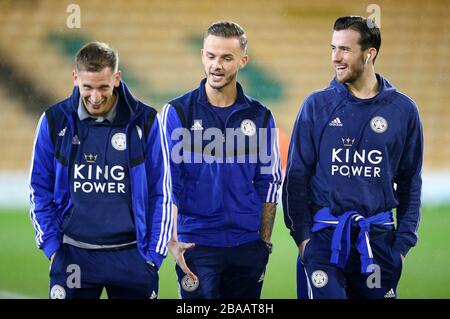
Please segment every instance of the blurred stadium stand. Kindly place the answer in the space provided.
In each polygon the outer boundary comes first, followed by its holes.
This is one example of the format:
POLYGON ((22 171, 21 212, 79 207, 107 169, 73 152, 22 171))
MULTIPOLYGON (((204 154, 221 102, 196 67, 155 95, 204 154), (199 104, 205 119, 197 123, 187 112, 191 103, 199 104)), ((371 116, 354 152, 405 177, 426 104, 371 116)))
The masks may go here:
MULTIPOLYGON (((31 1, 0 0, 0 112, 0 141, 3 147, 0 158, 0 172, 27 173, 35 127, 41 113, 50 105, 66 97, 72 90, 71 74, 74 54, 86 41, 98 40, 109 43, 119 51, 120 65, 124 78, 135 94, 159 110, 168 100, 197 86, 203 74, 199 51, 204 30, 213 22, 219 20, 234 20, 248 31, 250 64, 239 76, 248 94, 260 99, 271 108, 282 131, 282 145, 285 153, 293 124, 301 102, 312 91, 326 86, 334 75, 330 60, 330 42, 333 22, 339 15, 370 15, 366 7, 373 2, 354 2, 337 0, 315 1, 283 0, 278 1, 258 0, 213 2, 205 0, 142 1, 138 0, 76 1, 81 9, 81 28, 69 29, 66 24, 67 8, 74 1, 41 0, 31 1)), ((382 45, 375 69, 392 82, 401 91, 415 100, 419 106, 424 126, 426 148, 424 170, 435 176, 449 176, 450 166, 450 109, 447 104, 450 99, 450 12, 447 0, 414 1, 376 1, 381 10, 382 45)))

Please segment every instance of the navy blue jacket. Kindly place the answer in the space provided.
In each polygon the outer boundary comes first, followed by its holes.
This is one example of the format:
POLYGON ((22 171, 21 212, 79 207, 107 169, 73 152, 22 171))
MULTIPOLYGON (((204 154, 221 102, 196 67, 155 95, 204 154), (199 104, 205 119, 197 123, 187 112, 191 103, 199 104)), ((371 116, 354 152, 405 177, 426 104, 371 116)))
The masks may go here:
POLYGON ((174 202, 178 208, 178 236, 180 241, 220 247, 234 246, 258 239, 264 202, 277 203, 277 191, 281 183, 282 174, 276 130, 274 120, 268 108, 244 94, 241 86, 237 84, 238 95, 232 111, 228 116, 224 124, 208 102, 205 90, 205 79, 198 88, 166 104, 162 112, 162 118, 171 150, 171 166, 174 202), (241 145, 237 141, 234 145, 230 142, 238 139, 246 143, 241 145), (260 142, 257 146, 249 140, 260 142), (180 151, 180 145, 186 146, 180 151), (264 152, 267 157, 261 156, 264 152))
MULTIPOLYGON (((123 81, 117 89, 119 96, 119 103, 129 107, 129 115, 125 125, 127 164, 131 194, 130 206, 133 213, 138 249, 145 260, 155 263, 158 269, 167 253, 167 243, 171 237, 173 223, 172 219, 171 182, 168 148, 159 117, 154 109, 134 98, 123 81)), ((74 87, 72 95, 48 109, 41 117, 36 132, 31 163, 30 182, 30 216, 36 232, 36 243, 49 258, 61 245, 63 231, 62 226, 63 218, 73 207, 70 189, 70 173, 77 144, 82 144, 84 135, 77 131, 79 119, 77 109, 80 97, 78 87, 74 87)))
POLYGON ((309 238, 313 215, 320 207, 328 207, 333 215, 338 216, 351 209, 366 217, 396 208, 397 224, 395 246, 404 256, 417 241, 417 230, 420 218, 421 177, 423 154, 423 139, 422 128, 417 107, 411 99, 399 92, 386 80, 377 74, 379 89, 378 95, 370 99, 362 100, 352 96, 346 86, 333 80, 329 87, 311 94, 304 102, 295 124, 290 144, 286 175, 283 187, 283 204, 286 224, 298 246, 304 239, 309 238))

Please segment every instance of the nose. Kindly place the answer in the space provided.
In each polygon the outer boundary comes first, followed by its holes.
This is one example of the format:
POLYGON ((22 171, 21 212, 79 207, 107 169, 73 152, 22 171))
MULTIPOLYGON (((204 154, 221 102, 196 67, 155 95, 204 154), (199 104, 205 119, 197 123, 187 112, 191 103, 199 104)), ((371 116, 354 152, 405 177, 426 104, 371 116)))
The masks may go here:
POLYGON ((219 59, 214 59, 212 62, 212 68, 215 69, 220 69, 222 68, 222 64, 221 64, 219 59))
POLYGON ((331 56, 332 54, 331 58, 332 56, 332 62, 340 62, 342 59, 342 55, 340 50, 339 49, 335 49, 334 51, 333 49, 331 56))
POLYGON ((97 90, 93 90, 90 95, 90 98, 91 102, 95 104, 101 101, 102 97, 100 92, 97 90))

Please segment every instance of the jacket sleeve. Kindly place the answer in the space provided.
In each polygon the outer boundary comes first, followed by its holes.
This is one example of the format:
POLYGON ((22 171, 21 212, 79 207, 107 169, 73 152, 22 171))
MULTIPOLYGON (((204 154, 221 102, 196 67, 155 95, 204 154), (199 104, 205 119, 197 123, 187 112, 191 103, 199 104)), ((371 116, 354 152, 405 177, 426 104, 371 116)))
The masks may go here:
POLYGON ((254 179, 254 186, 260 198, 261 202, 272 203, 278 203, 278 190, 282 181, 282 171, 277 128, 275 126, 275 122, 271 113, 266 129, 262 131, 264 134, 259 134, 263 141, 259 144, 264 146, 265 150, 260 150, 258 155, 259 159, 254 179))
POLYGON ((55 221, 57 210, 54 201, 55 168, 54 165, 54 146, 51 140, 47 119, 44 112, 40 118, 36 131, 33 146, 30 170, 30 178, 29 182, 30 194, 30 218, 35 230, 35 240, 38 248, 43 250, 48 259, 60 247, 60 233, 55 221))
POLYGON ((170 155, 170 165, 172 181, 172 187, 173 203, 178 207, 179 202, 183 188, 183 185, 181 177, 182 154, 180 152, 181 150, 177 148, 179 142, 180 142, 183 136, 178 134, 183 132, 183 127, 180 120, 178 115, 174 107, 170 104, 166 104, 162 111, 162 120, 165 133, 167 140, 170 155))
POLYGON ((290 229, 290 233, 298 246, 302 241, 310 237, 310 228, 312 224, 310 203, 311 205, 311 178, 315 172, 316 160, 316 152, 313 140, 313 119, 312 115, 313 107, 313 103, 310 96, 305 101, 296 120, 291 138, 289 149, 287 167, 285 179, 283 184, 282 197, 285 226, 290 229))
POLYGON ((417 244, 418 236, 417 232, 420 219, 421 196, 422 180, 421 175, 422 171, 423 153, 423 132, 417 107, 414 105, 410 113, 405 143, 398 170, 395 180, 397 187, 397 197, 399 202, 396 213, 397 219, 397 228, 394 246, 398 249, 400 253, 404 256, 408 253, 409 249, 417 244))
POLYGON ((148 189, 148 211, 153 217, 149 219, 147 227, 151 229, 151 236, 149 246, 150 259, 155 263, 159 269, 164 258, 167 254, 167 244, 172 235, 173 219, 171 188, 171 182, 168 147, 162 126, 160 117, 158 113, 155 119, 147 138, 146 153, 146 166, 148 189))

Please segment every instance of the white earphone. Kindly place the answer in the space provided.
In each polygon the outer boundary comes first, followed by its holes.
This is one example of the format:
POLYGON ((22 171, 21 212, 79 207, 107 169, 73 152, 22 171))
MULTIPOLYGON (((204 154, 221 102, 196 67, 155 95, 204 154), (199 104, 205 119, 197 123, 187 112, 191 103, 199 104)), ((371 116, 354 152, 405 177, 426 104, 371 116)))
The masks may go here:
POLYGON ((370 52, 367 56, 366 61, 365 59, 365 64, 367 64, 371 56, 370 52))

